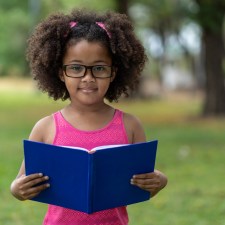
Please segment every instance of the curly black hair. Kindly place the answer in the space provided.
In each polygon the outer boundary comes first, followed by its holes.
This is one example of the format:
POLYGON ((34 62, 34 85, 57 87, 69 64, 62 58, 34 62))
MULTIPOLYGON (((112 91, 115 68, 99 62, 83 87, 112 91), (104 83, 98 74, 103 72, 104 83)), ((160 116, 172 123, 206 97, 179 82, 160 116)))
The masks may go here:
POLYGON ((55 100, 61 99, 65 100, 69 98, 69 94, 64 83, 59 79, 59 72, 62 67, 62 60, 68 46, 80 40, 97 41, 107 47, 112 56, 113 65, 117 68, 117 74, 114 80, 110 85, 105 97, 107 99, 111 102, 116 101, 123 94, 126 96, 136 88, 142 71, 147 58, 145 54, 144 48, 140 42, 136 37, 134 33, 133 27, 126 15, 113 12, 98 13, 93 11, 89 11, 82 9, 77 10, 75 9, 69 14, 57 13, 50 16, 39 24, 35 29, 28 41, 27 58, 30 64, 31 70, 35 80, 37 80, 39 89, 46 93, 55 100), (110 38, 105 30, 99 27, 95 22, 101 22, 105 24, 106 29, 110 35, 110 38), (77 25, 71 28, 70 23, 72 21, 77 22, 77 25))

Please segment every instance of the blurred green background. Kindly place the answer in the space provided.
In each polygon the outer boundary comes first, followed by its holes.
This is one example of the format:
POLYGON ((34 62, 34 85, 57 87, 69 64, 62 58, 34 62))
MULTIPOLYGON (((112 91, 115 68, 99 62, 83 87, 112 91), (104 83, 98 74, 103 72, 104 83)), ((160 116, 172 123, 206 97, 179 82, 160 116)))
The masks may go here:
POLYGON ((67 102, 55 102, 37 90, 31 79, 28 65, 25 58, 26 41, 36 24, 50 13, 58 11, 68 12, 75 7, 85 7, 95 9, 100 11, 109 9, 127 14, 134 25, 135 31, 145 46, 149 61, 143 74, 139 89, 130 99, 122 99, 114 106, 139 117, 143 123, 148 139, 159 139, 159 144, 156 167, 167 175, 169 179, 168 187, 150 201, 129 206, 130 224, 151 225, 166 225, 170 224, 179 225, 224 225, 225 204, 224 200, 225 194, 224 168, 225 148, 225 117, 225 77, 224 22, 225 0, 128 0, 110 0, 106 1, 98 0, 31 0, 11 1, 0 0, 0 170, 0 224, 7 225, 40 225, 46 210, 46 205, 30 201, 22 202, 18 201, 12 197, 9 191, 10 184, 16 175, 23 157, 22 140, 27 138, 33 126, 37 120, 62 108, 67 102))

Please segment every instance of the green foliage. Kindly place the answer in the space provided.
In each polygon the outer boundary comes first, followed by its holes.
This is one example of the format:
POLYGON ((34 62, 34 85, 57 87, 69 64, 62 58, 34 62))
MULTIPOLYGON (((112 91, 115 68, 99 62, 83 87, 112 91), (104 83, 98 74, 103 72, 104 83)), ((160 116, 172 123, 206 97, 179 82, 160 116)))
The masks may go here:
POLYGON ((14 8, 20 8, 24 10, 26 10, 26 9, 28 5, 28 1, 26 0, 19 0, 21 1, 15 0, 6 1, 4 0, 0 0, 0 8, 5 11, 9 11, 14 8))
MULTIPOLYGON (((168 185, 160 194, 149 201, 133 205, 128 207, 130 218, 130 225, 136 224, 145 225, 166 225, 170 224, 195 225, 224 225, 224 215, 225 207, 224 200, 225 192, 224 190, 225 182, 222 178, 224 175, 224 159, 225 155, 224 138, 225 129, 224 124, 225 120, 199 119, 196 117, 201 107, 201 103, 198 98, 193 97, 170 101, 166 100, 154 101, 122 101, 114 105, 117 107, 138 116, 144 124, 148 139, 159 139, 159 144, 156 167, 166 173, 169 179, 168 185)), ((23 157, 22 148, 22 139, 27 138, 31 129, 37 120, 58 110, 67 103, 55 102, 50 100, 45 96, 37 92, 17 92, 15 89, 14 92, 0 92, 1 109, 0 114, 0 122, 1 126, 0 131, 0 178, 0 212, 0 224, 9 225, 36 225, 41 224, 47 206, 43 204, 29 201, 21 202, 13 198, 9 192, 9 185, 16 175, 23 157)))
POLYGON ((192 1, 196 4, 196 10, 194 11, 190 11, 191 16, 202 28, 204 30, 207 32, 209 31, 215 33, 220 33, 223 26, 225 13, 225 1, 223 0, 196 0, 192 1))
POLYGON ((85 8, 92 9, 100 11, 105 10, 111 10, 115 9, 115 2, 111 0, 107 1, 97 0, 75 0, 77 1, 71 0, 67 0, 65 1, 61 0, 62 3, 65 10, 69 11, 73 8, 77 7, 81 8, 85 8))
POLYGON ((0 75, 11 74, 22 74, 26 72, 25 52, 26 44, 26 39, 28 32, 29 22, 27 14, 20 8, 13 8, 10 10, 6 10, 0 9, 1 16, 5 20, 1 20, 0 27, 1 31, 0 36, 0 75))
POLYGON ((89 0, 79 0, 75 1, 69 0, 47 0, 49 1, 41 0, 24 0, 20 1, 14 0, 7 1, 3 0, 0 0, 0 13, 1 17, 0 24, 0 76, 11 75, 27 75, 29 70, 25 55, 26 47, 26 41, 32 31, 34 27, 40 20, 44 18, 51 13, 59 11, 71 11, 72 8, 77 7, 82 7, 100 10, 113 9, 114 7, 113 1, 89 0))

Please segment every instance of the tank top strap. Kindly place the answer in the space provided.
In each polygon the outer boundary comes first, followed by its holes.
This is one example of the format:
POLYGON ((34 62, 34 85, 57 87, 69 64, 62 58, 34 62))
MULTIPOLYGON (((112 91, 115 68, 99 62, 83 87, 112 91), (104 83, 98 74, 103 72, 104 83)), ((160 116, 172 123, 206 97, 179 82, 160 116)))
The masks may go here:
POLYGON ((118 109, 115 109, 115 114, 114 115, 113 122, 120 122, 118 123, 123 124, 123 112, 118 109))
POLYGON ((60 129, 64 127, 65 129, 66 127, 66 122, 61 113, 61 111, 58 111, 53 114, 53 115, 56 128, 56 132, 60 129))
POLYGON ((60 133, 68 132, 69 129, 71 129, 68 125, 67 121, 64 119, 61 113, 61 111, 58 111, 53 114, 53 115, 55 126, 55 136, 53 142, 54 145, 58 139, 58 137, 62 134, 60 133))
POLYGON ((129 142, 128 138, 127 133, 124 122, 124 112, 118 109, 115 109, 115 113, 113 121, 113 122, 117 127, 119 133, 120 131, 120 136, 121 134, 124 141, 125 144, 129 144, 129 142), (121 128, 121 132, 120 130, 121 128))

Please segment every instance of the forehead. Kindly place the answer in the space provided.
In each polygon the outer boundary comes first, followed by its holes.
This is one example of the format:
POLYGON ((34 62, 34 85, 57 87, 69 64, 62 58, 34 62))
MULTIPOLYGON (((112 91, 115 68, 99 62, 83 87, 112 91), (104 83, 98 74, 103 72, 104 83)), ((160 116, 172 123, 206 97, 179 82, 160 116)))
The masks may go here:
POLYGON ((63 59, 64 63, 76 62, 87 63, 102 62, 111 63, 111 56, 108 49, 102 44, 99 42, 90 42, 86 40, 81 40, 77 42, 72 42, 68 45, 63 59))

